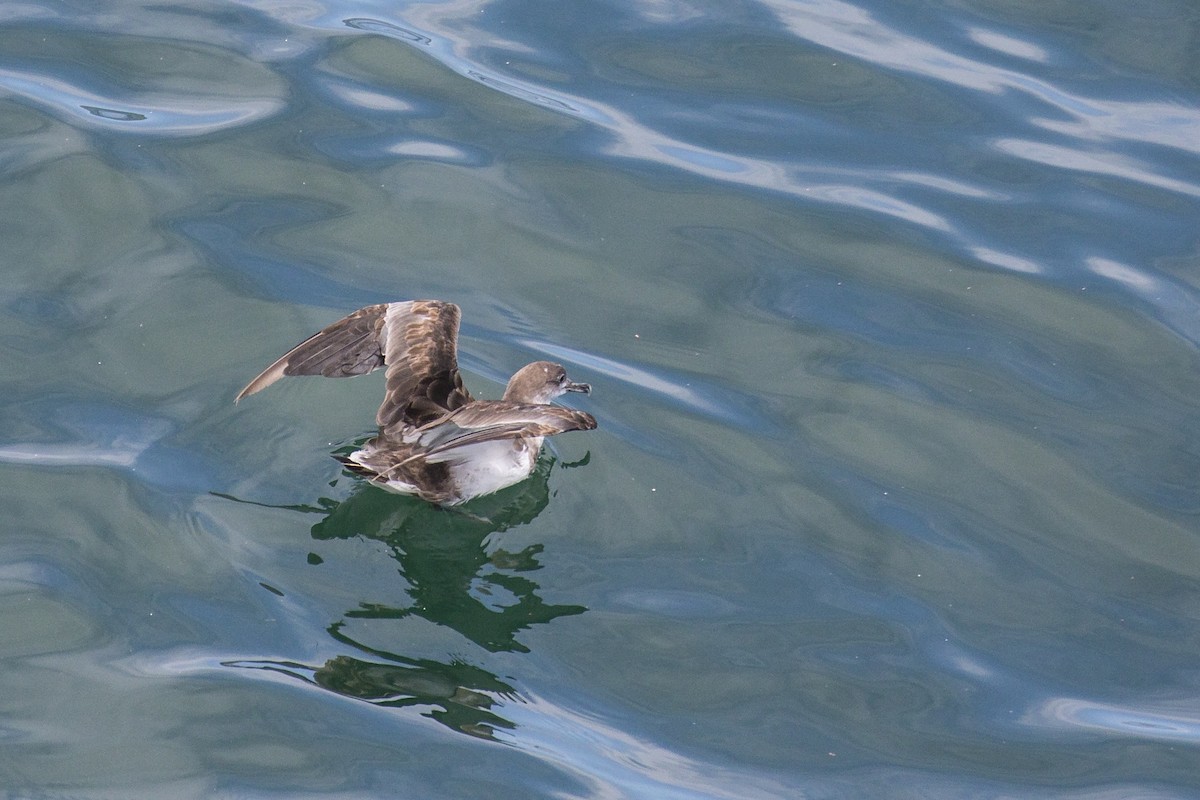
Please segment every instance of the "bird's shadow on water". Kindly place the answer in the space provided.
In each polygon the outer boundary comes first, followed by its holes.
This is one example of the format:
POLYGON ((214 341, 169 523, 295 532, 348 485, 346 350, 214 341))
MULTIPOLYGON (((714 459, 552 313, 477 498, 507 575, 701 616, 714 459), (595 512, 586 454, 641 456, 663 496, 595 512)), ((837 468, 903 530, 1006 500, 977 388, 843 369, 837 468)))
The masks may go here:
MULTIPOLYGON (((533 521, 550 501, 549 476, 557 461, 545 451, 529 480, 457 508, 440 508, 414 498, 398 496, 361 482, 346 500, 319 499, 316 505, 288 506, 293 510, 322 515, 311 530, 312 538, 325 541, 364 538, 384 543, 407 585, 408 604, 392 605, 363 601, 326 629, 335 641, 355 652, 340 654, 317 666, 288 661, 242 660, 227 665, 282 673, 337 694, 381 706, 426 708, 425 715, 461 733, 494 740, 496 729, 515 727, 499 713, 505 700, 515 697, 518 690, 489 671, 457 659, 445 661, 411 657, 358 642, 347 631, 348 620, 398 620, 417 617, 453 630, 490 652, 530 652, 516 635, 534 625, 586 612, 586 606, 544 603, 531 574, 542 568, 537 558, 545 547, 533 543, 516 552, 488 545, 490 535, 533 521)), ((580 466, 585 460, 560 467, 580 466)))

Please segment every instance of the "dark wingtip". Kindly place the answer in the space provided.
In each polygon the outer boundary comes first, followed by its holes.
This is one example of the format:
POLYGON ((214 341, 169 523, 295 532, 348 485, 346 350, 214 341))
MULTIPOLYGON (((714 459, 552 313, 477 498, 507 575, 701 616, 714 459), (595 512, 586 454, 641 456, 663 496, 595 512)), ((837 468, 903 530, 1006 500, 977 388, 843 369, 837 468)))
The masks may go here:
POLYGON ((349 456, 335 453, 330 456, 338 461, 346 471, 354 475, 371 480, 380 480, 381 476, 376 471, 350 459, 349 456))

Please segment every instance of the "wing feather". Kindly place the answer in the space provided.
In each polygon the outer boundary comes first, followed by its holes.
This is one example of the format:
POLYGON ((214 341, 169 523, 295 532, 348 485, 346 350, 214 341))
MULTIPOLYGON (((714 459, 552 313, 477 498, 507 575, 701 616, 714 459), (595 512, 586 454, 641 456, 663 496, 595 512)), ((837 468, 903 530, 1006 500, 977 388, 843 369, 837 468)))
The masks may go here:
POLYGON ((595 418, 586 412, 554 405, 528 404, 517 405, 503 402, 477 401, 469 407, 431 425, 428 430, 420 433, 417 440, 419 446, 413 457, 434 461, 459 448, 490 441, 531 436, 543 437, 576 430, 591 430, 597 427, 595 418))
POLYGON ((302 342, 279 358, 243 388, 235 398, 236 402, 265 388, 285 376, 308 375, 320 375, 328 377, 347 377, 369 373, 385 364, 381 334, 386 318, 387 304, 378 304, 361 309, 330 325, 302 342))
POLYGON ((387 377, 385 396, 377 415, 379 427, 413 428, 443 416, 472 401, 457 367, 457 338, 460 316, 459 306, 441 301, 424 300, 373 305, 363 308, 332 324, 305 340, 279 358, 243 388, 235 398, 236 402, 265 388, 285 376, 314 375, 329 377, 345 377, 366 374, 386 365, 387 377))
POLYGON ((457 339, 461 312, 456 304, 438 301, 425 300, 390 304, 386 316, 386 344, 387 381, 384 400, 377 413, 377 422, 382 430, 418 427, 466 405, 472 398, 463 384, 457 363, 457 339))

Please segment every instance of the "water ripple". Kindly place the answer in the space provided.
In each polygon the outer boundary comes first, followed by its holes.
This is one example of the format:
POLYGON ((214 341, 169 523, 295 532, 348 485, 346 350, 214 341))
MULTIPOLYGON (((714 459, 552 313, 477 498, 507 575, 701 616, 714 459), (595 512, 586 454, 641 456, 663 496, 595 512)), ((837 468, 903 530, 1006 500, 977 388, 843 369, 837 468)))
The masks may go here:
POLYGON ((63 78, 54 78, 43 72, 0 69, 0 88, 67 117, 84 127, 128 133, 195 136, 252 123, 278 113, 284 106, 283 99, 275 97, 249 98, 218 94, 190 94, 186 97, 150 92, 137 92, 134 99, 109 97, 63 78))
POLYGON ((45 426, 53 430, 45 432, 40 440, 0 442, 0 463, 53 468, 74 467, 116 468, 136 475, 139 480, 158 487, 207 489, 212 482, 211 466, 197 453, 170 445, 165 442, 178 428, 178 424, 166 418, 99 403, 51 402, 39 403, 45 426))
MULTIPOLYGON (((1067 146, 1029 140, 1000 137, 993 142, 993 147, 1002 153, 1050 167, 1118 178, 1190 196, 1200 196, 1200 186, 1176 178, 1157 175, 1151 168, 1135 159, 1110 153, 1095 153, 1067 146)), ((1195 130, 1200 131, 1200 120, 1195 130)))
POLYGON ((1021 722, 1031 727, 1088 732, 1106 736, 1126 736, 1172 742, 1200 743, 1200 708, 1195 707, 1195 697, 1188 696, 1168 699, 1160 703, 1148 703, 1144 706, 1133 706, 1102 702, 1080 698, 1052 698, 1027 712, 1021 718, 1021 722))
POLYGON ((586 108, 574 104, 561 95, 539 89, 527 83, 493 73, 478 66, 469 61, 453 56, 454 48, 449 41, 421 33, 400 25, 382 20, 369 18, 351 18, 343 21, 346 26, 367 32, 384 35, 422 48, 462 75, 480 84, 510 96, 542 107, 576 116, 588 116, 586 108))
POLYGON ((534 351, 562 360, 580 365, 592 371, 665 397, 695 412, 752 429, 769 430, 775 427, 764 415, 750 413, 759 404, 755 399, 725 388, 720 388, 698 377, 692 380, 672 379, 663 375, 661 369, 653 371, 568 347, 534 339, 518 339, 518 343, 534 351))
POLYGON ((522 692, 521 702, 506 706, 505 712, 518 728, 517 733, 500 732, 498 737, 575 777, 590 789, 588 796, 599 798, 652 797, 670 800, 767 798, 796 797, 797 787, 763 769, 748 770, 709 759, 699 761, 594 715, 570 708, 546 698, 522 692))
MULTIPOLYGON (((1157 100, 1125 101, 1089 97, 1077 94, 1026 74, 957 54, 924 39, 911 36, 889 27, 869 11, 839 0, 762 0, 796 37, 827 47, 842 54, 898 72, 909 73, 983 93, 996 95, 1013 90, 1033 97, 1065 114, 1067 120, 1037 120, 1041 127, 1085 139, 1113 139, 1154 143, 1194 153, 1200 151, 1200 112, 1194 106, 1157 100)), ((1020 40, 972 29, 967 32, 971 39, 1007 53, 1038 61, 1049 60, 1044 49, 1020 40)))
POLYGON ((428 46, 432 44, 432 38, 423 34, 410 30, 399 25, 372 18, 348 18, 343 21, 346 26, 359 30, 381 34, 419 45, 428 46))
MULTIPOLYGON (((4 618, 61 650, 61 621, 87 606, 100 634, 77 638, 129 680, 82 662, 17 663, 5 687, 30 706, 0 731, 72 731, 96 687, 107 712, 85 716, 111 729, 151 731, 229 791, 314 793, 340 779, 367 791, 427 768, 439 778, 500 752, 518 794, 606 797, 1131 796, 1193 787, 1200 707, 1189 693, 1194 630, 1195 358, 1200 332, 1193 217, 1200 186, 1191 9, 1154 7, 1161 33, 1180 28, 1176 60, 1116 56, 1155 41, 1124 33, 1146 15, 1028 5, 949 5, 936 14, 862 0, 768 0, 722 6, 660 0, 587 9, 482 0, 412 4, 240 1, 220 7, 114 4, 122 10, 5 5, 0 65, 14 290, 3 300, 15 375, 0 460, 13 484, 4 618), (318 539, 296 512, 178 515, 173 499, 222 488, 220 458, 248 485, 298 469, 277 445, 286 431, 309 459, 321 421, 276 395, 256 427, 231 429, 217 411, 180 413, 134 370, 100 394, 76 359, 45 356, 101 348, 193 383, 281 324, 255 297, 348 310, 398 286, 417 296, 436 286, 508 309, 589 303, 615 343, 624 309, 657 303, 668 317, 662 346, 597 355, 553 342, 540 320, 465 331, 464 368, 497 381, 512 348, 567 361, 605 381, 595 492, 556 498, 535 526, 504 535, 548 544, 544 586, 596 611, 531 640, 528 654, 476 650, 454 625, 372 625, 372 647, 434 649, 450 668, 505 676, 503 693, 428 670, 383 669, 332 644, 328 621, 343 613, 341 576, 378 570, 381 603, 430 578, 403 565, 399 576, 371 539, 318 539), (394 684, 384 702, 459 692, 513 721, 497 738, 452 753, 416 714, 338 698, 312 682, 322 664, 353 663, 394 684), (174 240, 187 280, 158 281, 162 236, 174 240), (121 321, 159 310, 155 338, 122 336, 121 321), (647 503, 624 480, 658 472, 666 487, 647 503), (670 348, 711 332, 711 359, 670 348), (371 555, 332 573, 337 547, 371 555), (301 689, 247 688, 243 676, 301 689), (324 737, 294 722, 322 717, 324 737), (293 658, 290 676, 261 668, 293 658), (51 600, 30 613, 26 594, 51 600)), ((163 761, 127 768, 130 745, 93 750, 91 731, 23 751, 46 785, 98 791, 61 771, 108 756, 125 782, 144 787, 163 761)), ((516 589, 470 571, 460 584, 484 614, 513 608, 516 589)), ((307 478, 278 492, 298 509, 325 502, 307 478)))
POLYGON ((1030 41, 1008 34, 976 26, 969 26, 966 30, 967 36, 977 43, 994 51, 1015 57, 1046 64, 1050 59, 1046 49, 1030 41))

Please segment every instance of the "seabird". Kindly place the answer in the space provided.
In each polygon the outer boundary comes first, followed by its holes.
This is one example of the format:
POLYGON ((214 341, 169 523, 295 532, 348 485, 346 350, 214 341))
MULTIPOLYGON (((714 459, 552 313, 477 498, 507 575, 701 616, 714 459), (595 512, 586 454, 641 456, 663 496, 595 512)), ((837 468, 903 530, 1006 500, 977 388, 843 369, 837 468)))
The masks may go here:
POLYGON ((311 336, 275 361, 241 390, 234 403, 261 390, 285 376, 312 375, 351 377, 386 367, 386 395, 376 415, 380 433, 348 456, 335 456, 347 469, 391 491, 417 496, 437 505, 454 506, 527 479, 534 469, 544 437, 568 431, 596 429, 596 419, 586 412, 549 404, 551 400, 566 392, 591 393, 589 384, 570 382, 562 365, 546 361, 533 362, 518 370, 509 381, 502 400, 474 400, 463 384, 457 363, 457 338, 461 313, 457 305, 443 301, 421 300, 373 305, 360 309, 311 336))

